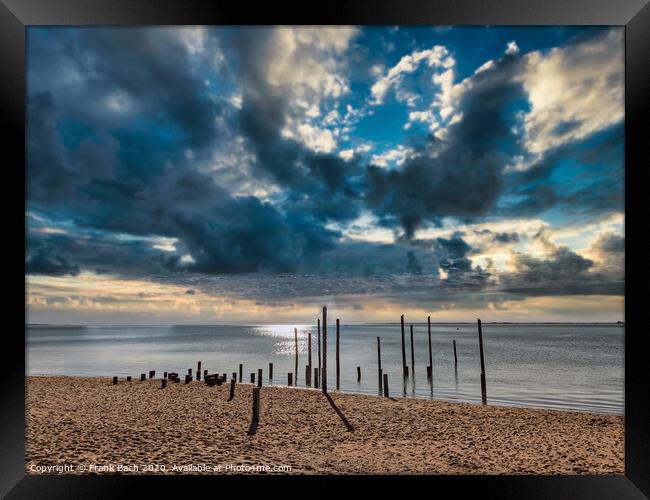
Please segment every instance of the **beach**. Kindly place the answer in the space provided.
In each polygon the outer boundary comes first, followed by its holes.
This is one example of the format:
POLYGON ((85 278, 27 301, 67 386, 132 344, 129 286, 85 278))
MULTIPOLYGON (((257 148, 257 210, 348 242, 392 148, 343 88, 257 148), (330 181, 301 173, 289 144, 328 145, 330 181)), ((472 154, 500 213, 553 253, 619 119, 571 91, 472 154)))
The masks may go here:
POLYGON ((108 377, 28 376, 26 390, 26 472, 31 474, 57 472, 46 467, 71 465, 65 473, 172 474, 176 473, 221 474, 240 473, 325 474, 624 474, 624 417, 572 411, 544 410, 403 398, 391 387, 394 398, 342 393, 330 390, 329 399, 319 390, 264 385, 261 390, 260 421, 256 428, 251 426, 252 384, 237 384, 235 398, 229 401, 229 384, 211 387, 201 382, 169 384, 162 390, 160 379, 126 382, 122 377, 115 386, 108 377))

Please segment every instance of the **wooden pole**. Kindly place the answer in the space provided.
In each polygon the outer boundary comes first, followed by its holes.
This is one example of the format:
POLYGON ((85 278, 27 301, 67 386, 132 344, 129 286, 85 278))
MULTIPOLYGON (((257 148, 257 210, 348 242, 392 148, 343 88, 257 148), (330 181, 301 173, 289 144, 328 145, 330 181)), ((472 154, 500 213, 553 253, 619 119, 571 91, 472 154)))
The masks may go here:
POLYGON ((141 373, 141 381, 145 381, 146 377, 146 374, 145 373, 141 373))
POLYGON ((481 373, 480 375, 481 379, 481 383, 482 403, 486 404, 487 399, 486 394, 486 381, 485 372, 484 355, 482 333, 482 328, 481 321, 482 320, 478 319, 478 329, 479 339, 480 355, 481 373))
POLYGON ((318 368, 316 367, 313 368, 314 372, 314 388, 319 388, 319 377, 318 368))
POLYGON ((163 377, 164 378, 166 379, 167 377, 167 372, 164 372, 163 377))
POLYGON ((306 382, 307 386, 311 387, 311 383, 312 363, 312 348, 311 343, 312 341, 311 336, 311 332, 309 332, 308 335, 308 367, 309 367, 308 371, 308 375, 306 378, 306 382))
POLYGON ((415 379, 415 375, 414 356, 414 343, 413 330, 413 326, 411 323, 410 328, 411 358, 412 363, 411 366, 411 371, 413 379, 415 379))
POLYGON ((383 374, 383 387, 384 397, 389 397, 388 374, 383 374))
POLYGON ((255 382, 255 373, 250 373, 250 383, 254 384, 255 382))
POLYGON ((320 318, 318 318, 317 323, 317 341, 318 365, 318 373, 319 379, 320 381, 321 371, 321 361, 322 357, 321 352, 321 322, 320 318))
POLYGON ((258 369, 257 382, 258 387, 262 387, 262 381, 263 379, 262 374, 263 370, 262 369, 258 369))
POLYGON ((290 371, 288 374, 288 385, 290 388, 293 384, 293 375, 290 371))
POLYGON ((295 371, 294 369, 295 376, 295 380, 296 386, 298 383, 298 339, 297 328, 294 328, 295 348, 295 371))
POLYGON ((166 387, 167 383, 167 379, 166 378, 162 378, 164 379, 161 379, 161 389, 167 388, 166 387))
POLYGON ((455 369, 457 366, 457 354, 456 345, 456 341, 454 338, 453 342, 454 356, 455 365, 455 369))
POLYGON ((323 322, 323 348, 322 355, 323 359, 322 364, 322 370, 321 385, 323 393, 327 393, 327 308, 325 305, 322 310, 323 322))
POLYGON ((236 379, 234 378, 232 378, 230 384, 230 392, 229 397, 232 401, 233 398, 234 400, 235 394, 236 379))
POLYGON ((253 390, 253 394, 252 417, 253 422, 259 422, 260 406, 260 387, 254 387, 253 390))
POLYGON ((270 383, 273 379, 273 363, 269 363, 269 381, 270 383))
POLYGON ((132 381, 132 377, 131 376, 127 376, 126 379, 127 382, 131 382, 132 381))
POLYGON ((378 365, 378 384, 379 392, 381 395, 382 391, 382 377, 381 356, 380 337, 377 337, 377 343, 378 365))
POLYGON ((361 381, 361 367, 359 366, 357 366, 357 383, 360 383, 361 381))
POLYGON ((150 379, 154 378, 155 374, 155 370, 151 370, 150 372, 149 370, 149 377, 150 379))
POLYGON ((196 375, 196 380, 199 381, 200 381, 201 377, 201 361, 198 361, 196 375))
POLYGON ((307 363, 307 365, 305 365, 305 385, 308 387, 312 386, 311 385, 311 378, 310 367, 307 363))
POLYGON ((339 320, 337 317, 336 322, 336 390, 340 390, 340 327, 339 320))
POLYGON ((239 383, 242 383, 243 369, 243 364, 239 364, 239 383))
POLYGON ((431 333, 431 322, 430 317, 429 315, 427 319, 428 327, 428 338, 429 360, 429 369, 428 378, 432 380, 432 373, 433 368, 432 359, 432 354, 431 333))
POLYGON ((404 315, 401 315, 401 347, 403 366, 403 378, 406 379, 408 375, 406 361, 405 341, 404 322, 404 315))
POLYGON ((113 376, 112 380, 112 384, 115 385, 119 384, 118 383, 118 378, 117 376, 113 376))

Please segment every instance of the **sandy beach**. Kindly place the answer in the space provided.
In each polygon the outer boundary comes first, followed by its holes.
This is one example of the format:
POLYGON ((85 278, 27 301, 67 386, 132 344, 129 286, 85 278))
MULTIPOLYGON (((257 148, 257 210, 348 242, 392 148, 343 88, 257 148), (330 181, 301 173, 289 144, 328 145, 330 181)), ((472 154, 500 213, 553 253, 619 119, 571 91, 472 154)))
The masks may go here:
MULTIPOLYGON (((260 425, 251 433, 252 384, 237 384, 235 398, 229 402, 229 386, 209 387, 202 382, 171 384, 160 390, 160 379, 112 384, 110 378, 90 377, 34 376, 27 377, 26 473, 49 472, 45 467, 69 464, 75 469, 65 473, 200 473, 211 474, 260 472, 302 474, 622 474, 624 470, 624 417, 576 412, 512 408, 400 398, 386 398, 330 392, 330 400, 317 390, 264 386, 261 391, 260 425)), ((61 472, 50 468, 49 473, 61 472)))

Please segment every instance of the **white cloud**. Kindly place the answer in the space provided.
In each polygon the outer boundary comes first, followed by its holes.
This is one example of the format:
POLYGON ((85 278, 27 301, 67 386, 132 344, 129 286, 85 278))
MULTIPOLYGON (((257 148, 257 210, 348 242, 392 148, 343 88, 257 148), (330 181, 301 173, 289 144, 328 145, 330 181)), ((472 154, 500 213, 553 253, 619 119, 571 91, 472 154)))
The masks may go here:
POLYGON ((339 156, 345 160, 348 161, 352 159, 354 155, 354 150, 352 149, 346 149, 348 150, 343 150, 339 152, 339 156))
POLYGON ((507 44, 507 48, 505 52, 507 54, 515 54, 519 52, 519 48, 515 41, 512 41, 507 44))
POLYGON ((297 127, 297 138, 313 151, 318 152, 331 153, 337 146, 336 142, 331 131, 327 129, 321 129, 307 123, 303 123, 297 127))
POLYGON ((535 51, 525 56, 525 70, 521 78, 528 94, 532 109, 522 117, 527 147, 532 154, 539 154, 553 147, 572 141, 578 140, 623 120, 624 116, 624 57, 623 32, 621 28, 613 28, 603 35, 553 49, 546 53, 535 51))
POLYGON ((399 144, 396 148, 388 150, 380 154, 371 156, 371 162, 375 165, 383 167, 387 167, 391 164, 397 166, 404 162, 412 150, 399 144))
POLYGON ((430 67, 437 67, 448 68, 452 67, 455 63, 454 59, 449 56, 447 48, 441 45, 436 45, 430 49, 419 51, 415 51, 408 55, 403 56, 397 64, 388 70, 386 74, 377 80, 371 88, 371 93, 372 97, 371 104, 377 105, 382 104, 385 97, 391 87, 395 87, 401 100, 412 103, 414 94, 402 91, 401 95, 399 85, 402 81, 403 75, 415 72, 421 63, 425 62, 430 67))

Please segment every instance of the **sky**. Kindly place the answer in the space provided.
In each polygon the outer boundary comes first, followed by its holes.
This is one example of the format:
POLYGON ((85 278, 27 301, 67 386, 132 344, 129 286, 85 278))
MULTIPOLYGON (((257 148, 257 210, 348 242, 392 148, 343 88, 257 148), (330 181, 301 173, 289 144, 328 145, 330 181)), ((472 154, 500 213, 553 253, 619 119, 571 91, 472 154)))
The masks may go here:
POLYGON ((324 304, 345 323, 412 321, 521 321, 624 321, 624 35, 621 27, 189 27, 27 27, 27 83, 26 316, 29 323, 74 324, 246 324, 314 322, 324 304))

